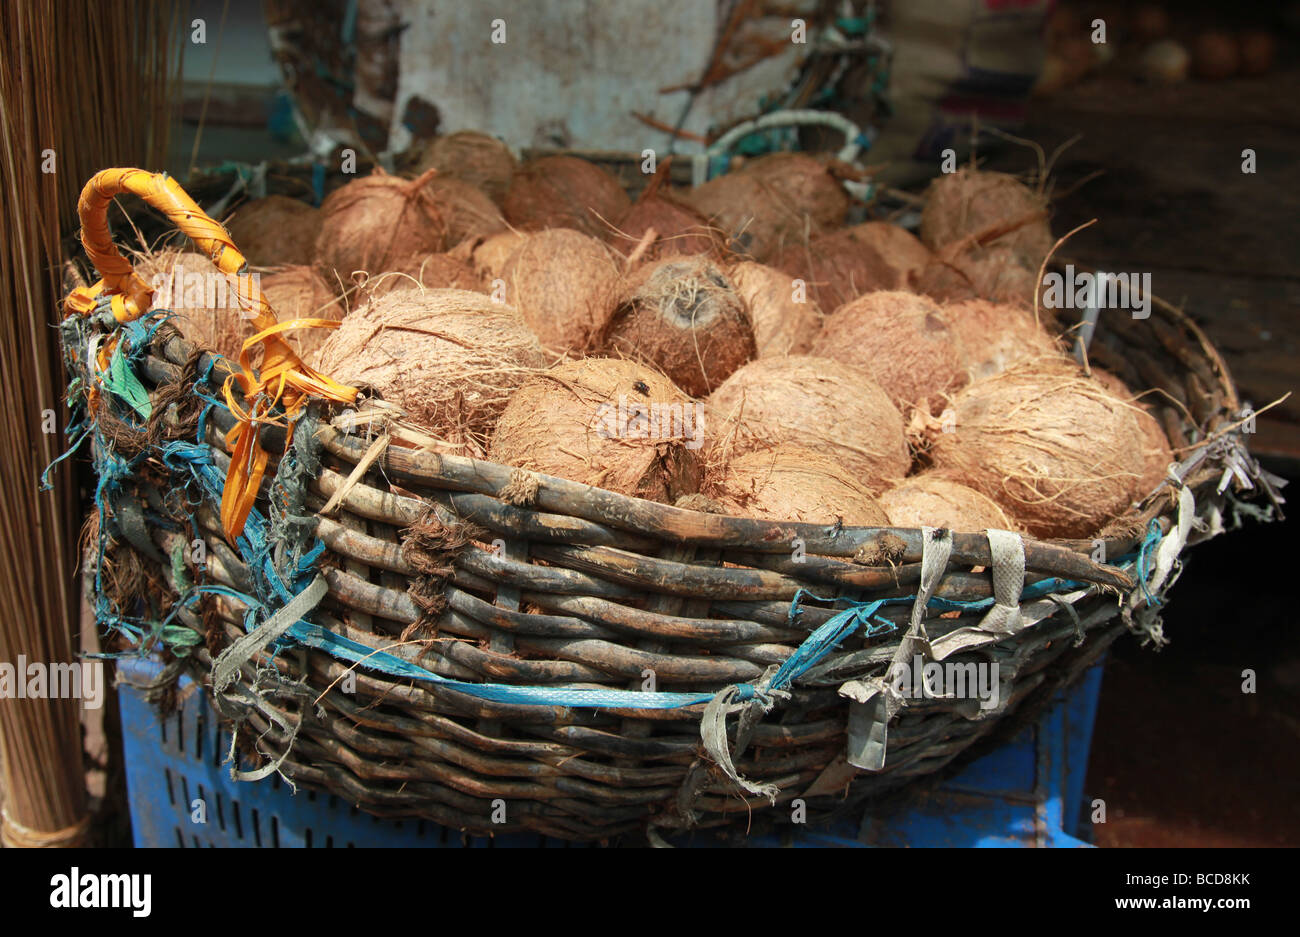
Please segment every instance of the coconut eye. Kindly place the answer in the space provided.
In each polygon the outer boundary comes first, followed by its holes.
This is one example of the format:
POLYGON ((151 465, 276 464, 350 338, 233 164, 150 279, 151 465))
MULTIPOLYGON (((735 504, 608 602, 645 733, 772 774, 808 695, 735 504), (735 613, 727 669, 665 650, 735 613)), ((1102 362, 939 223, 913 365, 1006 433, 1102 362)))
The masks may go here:
POLYGON ((633 384, 634 390, 644 396, 648 396, 650 391, 649 387, 645 382, 638 380, 633 384))

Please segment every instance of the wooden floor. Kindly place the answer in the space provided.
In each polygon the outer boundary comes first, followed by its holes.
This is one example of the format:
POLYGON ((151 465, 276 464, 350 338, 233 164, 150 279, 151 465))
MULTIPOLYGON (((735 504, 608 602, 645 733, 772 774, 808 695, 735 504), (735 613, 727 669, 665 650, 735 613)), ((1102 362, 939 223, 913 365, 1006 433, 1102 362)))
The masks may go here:
MULTIPOLYGON (((1050 150, 1080 133, 1083 137, 1062 153, 1054 168, 1053 230, 1059 235, 1093 218, 1099 221, 1062 247, 1059 255, 1112 271, 1151 273, 1153 293, 1188 310, 1224 352, 1244 398, 1257 409, 1300 386, 1300 68, 1260 78, 1186 83, 1173 89, 1144 86, 1125 78, 1095 78, 1048 100, 1035 101, 1022 134, 1050 150), (1242 173, 1242 149, 1255 150, 1257 173, 1242 173), (1075 188, 1076 184, 1097 171, 1101 175, 1075 188)), ((1298 394, 1259 420, 1252 450, 1300 466, 1300 398, 1298 394)), ((988 155, 986 167, 1020 173, 1035 167, 1038 158, 1027 148, 1015 146, 988 155)))

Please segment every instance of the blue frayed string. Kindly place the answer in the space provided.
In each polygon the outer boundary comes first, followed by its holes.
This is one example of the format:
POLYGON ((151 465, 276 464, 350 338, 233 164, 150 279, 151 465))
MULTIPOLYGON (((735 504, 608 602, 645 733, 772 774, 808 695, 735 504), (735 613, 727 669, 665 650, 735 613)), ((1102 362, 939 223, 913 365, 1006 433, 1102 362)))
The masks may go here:
POLYGON ((1147 532, 1139 549, 1136 560, 1136 567, 1140 587, 1149 608, 1157 608, 1164 604, 1162 600, 1151 593, 1148 586, 1150 554, 1163 538, 1158 520, 1153 518, 1149 523, 1147 532))

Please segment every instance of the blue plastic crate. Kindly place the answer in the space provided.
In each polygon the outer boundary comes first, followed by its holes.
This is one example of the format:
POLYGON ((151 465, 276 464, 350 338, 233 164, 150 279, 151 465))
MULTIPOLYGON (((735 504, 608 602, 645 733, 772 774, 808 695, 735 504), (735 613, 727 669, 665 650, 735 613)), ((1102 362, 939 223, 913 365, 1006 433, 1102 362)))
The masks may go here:
MULTIPOLYGON (((142 847, 564 847, 573 845, 536 834, 504 834, 495 837, 471 836, 427 821, 379 819, 332 795, 303 790, 296 794, 277 776, 258 782, 233 782, 223 761, 230 742, 201 690, 185 679, 177 712, 163 720, 138 690, 123 684, 120 696, 128 790, 135 845, 142 847), (194 801, 205 804, 206 823, 192 822, 194 801)), ((740 844, 753 847, 974 846, 1084 846, 1079 834, 1084 778, 1103 670, 1099 664, 1016 739, 972 763, 916 806, 883 819, 868 817, 827 826, 785 826, 778 832, 747 837, 740 844)), ((683 846, 737 845, 735 833, 701 832, 672 839, 683 846)), ((159 672, 153 663, 131 662, 120 665, 126 679, 139 683, 159 672)))

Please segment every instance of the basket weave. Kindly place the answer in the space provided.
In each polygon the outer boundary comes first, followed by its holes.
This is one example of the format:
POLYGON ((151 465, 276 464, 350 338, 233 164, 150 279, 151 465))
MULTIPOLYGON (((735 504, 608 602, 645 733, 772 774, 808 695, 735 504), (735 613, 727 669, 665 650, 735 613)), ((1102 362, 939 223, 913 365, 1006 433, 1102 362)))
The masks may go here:
MULTIPOLYGON (((1161 389, 1156 415, 1186 459, 1172 476, 1099 541, 1023 541, 1024 597, 1008 575, 1006 547, 985 536, 920 530, 827 527, 726 517, 671 507, 483 461, 388 445, 329 424, 333 413, 314 403, 300 419, 285 457, 274 459, 256 509, 270 522, 266 552, 251 556, 227 544, 211 491, 203 490, 194 456, 218 479, 229 465, 222 437, 235 419, 217 400, 230 363, 187 343, 154 312, 129 327, 70 316, 62 333, 75 388, 92 387, 86 348, 105 330, 118 333, 138 379, 156 400, 173 402, 135 424, 107 394, 89 422, 100 478, 111 476, 116 495, 101 513, 100 611, 107 624, 209 683, 222 712, 242 725, 244 777, 271 772, 331 792, 375 814, 418 817, 481 833, 528 830, 565 839, 604 840, 653 827, 713 825, 801 798, 813 815, 882 795, 937 772, 1006 720, 1082 672, 1127 628, 1160 640, 1158 609, 1184 544, 1223 531, 1235 502, 1221 483, 1231 466, 1268 489, 1234 427, 1240 406, 1224 363, 1195 324, 1169 306, 1155 305, 1150 320, 1106 316, 1092 341, 1091 359, 1131 383, 1161 389), (230 650, 294 597, 267 591, 264 567, 302 584, 322 577, 328 592, 303 615, 324 647, 336 636, 448 678, 446 683, 397 677, 288 639, 245 659, 230 650), (998 664, 1001 701, 989 711, 969 699, 896 698, 878 682, 891 662, 915 655, 998 664), (673 708, 518 703, 482 698, 465 685, 487 684, 534 688, 559 700, 567 688, 646 691, 693 693, 711 702, 673 708), (891 600, 850 623, 838 642, 778 693, 772 675, 820 628, 880 599, 891 600), (170 632, 125 628, 122 608, 143 599, 146 619, 169 613, 170 632), (136 455, 129 478, 115 468, 136 455), (179 627, 193 640, 168 642, 179 627)), ((265 448, 285 452, 284 430, 265 427, 265 448)))

